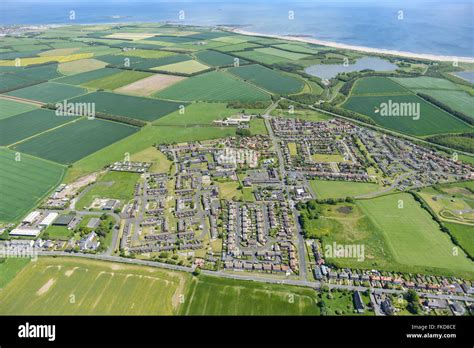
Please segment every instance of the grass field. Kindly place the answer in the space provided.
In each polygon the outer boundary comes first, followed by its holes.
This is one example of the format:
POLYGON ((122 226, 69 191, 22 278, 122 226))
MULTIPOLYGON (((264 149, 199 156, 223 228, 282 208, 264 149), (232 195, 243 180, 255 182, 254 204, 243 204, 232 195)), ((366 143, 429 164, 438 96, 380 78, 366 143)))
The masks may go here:
POLYGON ((197 279, 193 279, 189 285, 189 301, 185 301, 179 313, 183 315, 319 315, 319 307, 316 306, 316 293, 312 290, 288 286, 261 284, 254 282, 248 282, 244 283, 240 281, 225 279, 219 279, 211 277, 201 276, 197 279))
POLYGON ((128 71, 126 70, 115 74, 87 82, 81 85, 89 88, 113 90, 153 75, 145 72, 135 71, 128 71))
MULTIPOLYGON (((202 51, 195 54, 197 59, 203 63, 210 66, 216 66, 233 65, 235 57, 227 54, 215 51, 202 51)), ((247 61, 239 59, 239 64, 247 63, 245 62, 247 61)))
POLYGON ((25 113, 10 117, 6 119, 0 120, 0 145, 9 145, 45 131, 65 124, 72 121, 78 117, 61 116, 57 116, 53 110, 37 109, 25 113))
POLYGON ((58 226, 50 225, 50 226, 43 230, 39 236, 39 238, 45 239, 60 240, 69 240, 74 234, 75 233, 67 228, 68 227, 62 226, 58 226))
POLYGON ((13 221, 20 218, 30 210, 54 187, 59 184, 65 171, 64 167, 51 163, 23 154, 18 155, 14 152, 7 149, 0 149, 0 166, 2 169, 0 172, 0 204, 0 221, 13 221))
POLYGON ((149 170, 150 173, 168 173, 171 166, 174 163, 168 159, 164 154, 155 147, 150 147, 139 152, 132 155, 131 157, 131 161, 151 162, 152 164, 149 170))
POLYGON ((72 75, 76 74, 95 70, 103 68, 107 65, 103 62, 96 59, 85 59, 64 63, 58 64, 58 71, 65 75, 72 75))
POLYGON ((233 101, 238 100, 247 101, 268 100, 270 96, 253 86, 240 80, 233 76, 225 72, 211 72, 201 75, 192 77, 168 88, 154 95, 166 99, 192 101, 233 101))
POLYGON ((474 227, 472 225, 468 225, 448 222, 444 222, 445 226, 448 228, 451 233, 457 240, 463 249, 472 257, 474 257, 474 235, 473 231, 474 227))
POLYGON ((442 90, 432 89, 428 90, 424 89, 425 90, 414 90, 421 93, 426 94, 432 97, 455 110, 464 113, 474 119, 474 97, 464 91, 448 90, 442 90))
POLYGON ((274 45, 274 47, 283 49, 289 51, 300 53, 315 54, 319 51, 315 48, 310 47, 305 44, 285 43, 284 44, 280 44, 274 45))
POLYGON ((76 203, 76 207, 81 210, 89 208, 95 198, 106 198, 117 199, 121 201, 121 207, 134 197, 133 196, 135 189, 135 184, 139 178, 139 174, 126 172, 108 172, 96 182, 96 184, 76 203))
POLYGON ((235 68, 228 69, 234 74, 259 86, 268 90, 273 93, 282 94, 286 94, 297 93, 302 89, 304 85, 303 81, 273 70, 264 67, 259 65, 249 65, 235 68))
POLYGON ((363 95, 367 94, 372 95, 382 95, 387 94, 391 95, 404 94, 409 94, 409 91, 401 86, 397 83, 393 82, 391 79, 383 77, 365 77, 367 78, 358 79, 352 89, 351 94, 354 95, 363 95))
POLYGON ((345 108, 361 114, 366 115, 373 119, 377 124, 390 129, 412 135, 421 136, 454 132, 470 131, 472 128, 444 111, 432 105, 415 95, 411 94, 406 95, 380 96, 352 96, 342 105, 345 108), (420 105, 420 115, 419 120, 409 116, 383 116, 377 111, 381 106, 382 103, 389 103, 389 99, 394 103, 415 103, 420 105))
POLYGON ((121 53, 119 54, 126 57, 129 57, 151 58, 155 59, 162 58, 174 55, 176 53, 163 51, 144 49, 136 49, 134 50, 128 50, 121 53))
POLYGON ((436 78, 424 76, 420 77, 410 78, 398 78, 392 77, 391 79, 401 85, 409 89, 431 89, 452 90, 459 90, 460 88, 450 81, 445 79, 436 78))
POLYGON ((319 154, 312 154, 311 157, 313 161, 321 163, 340 162, 344 162, 344 158, 342 155, 338 154, 321 154, 317 153, 319 154))
POLYGON ((99 119, 89 120, 84 118, 80 120, 37 136, 19 144, 14 146, 13 149, 64 164, 70 164, 86 156, 138 131, 138 128, 114 122, 104 121, 99 119))
POLYGON ((395 194, 367 200, 358 201, 357 204, 379 230, 383 233, 390 251, 397 263, 409 266, 417 266, 440 271, 446 274, 459 274, 470 278, 474 277, 473 264, 461 251, 458 255, 453 254, 453 245, 448 235, 440 231, 439 227, 432 219, 428 212, 424 211, 411 195, 406 193, 395 194), (400 201, 403 205, 403 209, 398 209, 400 201))
POLYGON ((271 65, 279 63, 293 63, 294 61, 284 58, 273 55, 255 51, 256 50, 253 50, 249 51, 243 51, 235 52, 235 55, 239 56, 240 59, 246 59, 255 63, 259 63, 269 65, 271 65))
POLYGON ((378 185, 373 183, 360 183, 344 181, 311 180, 310 184, 317 197, 321 199, 334 198, 344 198, 349 196, 352 197, 379 191, 382 188, 378 185))
POLYGON ((37 106, 30 104, 18 102, 11 100, 4 99, 0 98, 0 120, 13 116, 26 112, 33 110, 37 108, 37 106))
POLYGON ((266 127, 265 122, 263 119, 255 119, 255 118, 250 121, 250 130, 252 135, 267 135, 268 133, 268 131, 266 127))
POLYGON ((180 62, 166 65, 162 65, 158 67, 152 68, 152 70, 164 71, 174 73, 191 74, 205 70, 209 68, 208 66, 194 60, 188 60, 186 61, 180 62))
POLYGON ((46 82, 44 83, 24 88, 7 93, 7 94, 15 97, 27 99, 34 100, 46 103, 52 103, 68 99, 87 93, 87 90, 79 87, 62 84, 51 82, 46 82))
POLYGON ((10 258, 6 258, 0 259, 0 289, 4 288, 8 284, 31 260, 27 258, 14 258, 8 257, 10 258))
POLYGON ((178 296, 186 290, 184 287, 188 278, 185 274, 152 268, 80 259, 50 258, 41 258, 36 262, 32 262, 19 273, 0 293, 0 313, 4 315, 11 314, 88 315, 129 315, 133 314, 150 315, 171 315, 177 310, 179 303, 178 296))
POLYGON ((287 59, 293 60, 297 60, 309 57, 309 55, 300 53, 291 52, 279 49, 272 47, 267 47, 263 48, 260 48, 253 50, 260 53, 268 54, 287 59))
POLYGON ((197 278, 185 273, 149 267, 76 258, 51 258, 42 257, 38 261, 16 267, 20 272, 0 292, 0 315, 7 315, 320 315, 318 301, 325 301, 328 315, 353 315, 354 311, 351 292, 333 291, 331 297, 327 292, 317 293, 312 289, 286 285, 234 280, 201 275, 197 278))
POLYGON ((96 111, 109 114, 123 116, 131 118, 138 119, 145 121, 153 121, 170 113, 179 109, 180 103, 148 98, 136 97, 104 92, 94 92, 72 100, 70 101, 80 103, 84 102, 95 103, 96 111))
POLYGON ((66 84, 75 85, 79 85, 95 80, 119 73, 123 70, 112 68, 100 68, 102 69, 97 69, 90 71, 80 73, 70 76, 63 77, 55 80, 55 82, 58 82, 66 84))

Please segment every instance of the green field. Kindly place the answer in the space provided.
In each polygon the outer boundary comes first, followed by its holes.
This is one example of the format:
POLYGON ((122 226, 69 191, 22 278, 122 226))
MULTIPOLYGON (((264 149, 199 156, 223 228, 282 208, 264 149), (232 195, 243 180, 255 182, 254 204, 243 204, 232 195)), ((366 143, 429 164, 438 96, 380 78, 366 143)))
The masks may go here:
POLYGON ((18 219, 35 207, 42 198, 54 187, 59 184, 65 171, 64 167, 22 154, 18 156, 15 152, 5 149, 0 149, 0 165, 1 169, 0 174, 0 213, 0 221, 13 221, 18 219))
POLYGON ((4 258, 0 259, 0 290, 6 286, 31 260, 27 258, 14 258, 10 257, 8 258, 4 258))
POLYGON ((289 51, 297 52, 298 53, 302 53, 315 54, 319 51, 315 48, 310 47, 305 44, 285 43, 283 44, 274 45, 274 47, 283 49, 289 51))
POLYGON ((351 94, 354 95, 363 95, 367 94, 372 95, 382 95, 386 94, 390 95, 405 94, 411 93, 405 88, 394 82, 390 79, 385 77, 365 77, 367 78, 358 79, 352 89, 351 94))
POLYGON ((72 121, 78 117, 62 116, 57 116, 54 111, 45 109, 37 109, 25 113, 10 117, 6 119, 0 120, 0 145, 9 145, 32 136, 72 121))
POLYGON ((91 71, 84 72, 70 76, 63 77, 55 80, 55 82, 58 82, 66 84, 75 85, 80 85, 86 83, 90 81, 94 81, 102 78, 120 73, 122 70, 114 68, 102 68, 91 71))
MULTIPOLYGON (((39 66, 33 66, 24 68, 20 68, 14 67, 10 70, 5 71, 0 74, 0 92, 10 91, 14 89, 18 89, 22 87, 28 86, 49 80, 61 76, 57 71, 57 64, 47 64, 39 66)), ((14 55, 18 55, 15 52, 14 55)))
POLYGON ((186 274, 166 271, 160 269, 88 260, 60 258, 41 258, 36 262, 32 262, 17 275, 0 293, 0 314, 5 315, 11 314, 86 315, 129 315, 133 314, 150 315, 169 315, 174 313, 179 305, 178 296, 185 290, 184 286, 188 278, 186 274))
POLYGON ((192 74, 209 69, 209 66, 206 65, 194 60, 189 60, 176 63, 166 65, 162 65, 158 67, 152 68, 152 70, 169 72, 174 73, 188 74, 192 74))
POLYGON ((312 180, 311 179, 310 184, 318 199, 337 198, 355 197, 356 196, 367 194, 380 191, 382 187, 377 184, 371 183, 362 183, 343 181, 312 180))
POLYGON ((138 71, 128 71, 126 70, 115 74, 87 82, 81 85, 89 88, 102 89, 112 90, 134 82, 152 75, 151 73, 142 72, 138 71))
POLYGON ((66 227, 64 226, 60 226, 50 225, 50 226, 43 230, 39 236, 39 238, 45 239, 60 240, 69 240, 74 234, 74 232, 70 230, 66 227))
POLYGON ((157 268, 76 258, 60 258, 42 257, 38 261, 16 266, 16 271, 20 271, 15 278, 9 280, 0 294, 0 315, 7 315, 321 315, 317 302, 325 301, 328 315, 354 315, 352 292, 333 291, 331 296, 326 292, 318 293, 312 289, 286 285, 234 280, 201 275, 197 278, 187 273, 166 270, 157 268))
POLYGON ((74 162, 119 140, 132 134, 139 130, 137 128, 123 124, 96 119, 90 120, 83 118, 82 119, 40 135, 14 146, 13 149, 64 164, 69 164, 74 162))
POLYGON ((473 263, 460 251, 458 255, 453 254, 453 245, 447 234, 440 231, 439 227, 432 219, 428 212, 424 211, 411 195, 406 193, 395 194, 367 200, 358 201, 357 204, 370 219, 375 226, 385 237, 389 250, 397 263, 411 267, 422 267, 427 270, 439 273, 463 275, 468 278, 474 278, 473 263), (403 204, 403 208, 399 210, 399 204, 403 204))
POLYGON ((300 80, 274 70, 269 69, 259 65, 248 65, 240 67, 228 69, 234 74, 259 86, 268 90, 273 93, 282 94, 290 94, 299 92, 305 84, 300 80))
POLYGON ((450 233, 456 238, 462 248, 472 257, 474 257, 474 225, 468 225, 455 223, 445 222, 445 226, 449 229, 450 233))
POLYGON ((474 97, 467 93, 463 91, 445 90, 440 90, 432 89, 428 90, 424 89, 415 91, 428 95, 457 111, 474 118, 474 97))
POLYGON ((96 112, 106 113, 109 114, 123 116, 130 118, 146 121, 152 121, 157 119, 179 109, 180 103, 155 99, 139 97, 103 92, 94 92, 71 100, 71 102, 78 103, 88 102, 89 103, 95 103, 96 112))
POLYGON ((374 120, 377 124, 390 129, 412 135, 421 136, 454 132, 459 132, 468 131, 473 128, 471 127, 442 110, 425 101, 421 98, 412 94, 407 95, 379 96, 351 96, 342 106, 346 109, 368 116, 374 120), (378 111, 383 103, 388 104, 390 100, 394 103, 415 103, 420 105, 420 116, 418 120, 415 116, 382 116, 378 111))
POLYGON ((225 72, 211 72, 184 80, 157 93, 155 96, 166 99, 192 101, 234 101, 236 100, 247 101, 268 100, 270 96, 253 86, 240 80, 225 72))
POLYGON ((52 103, 63 100, 68 99, 87 93, 87 90, 83 89, 83 88, 50 82, 46 82, 41 84, 36 85, 13 91, 6 94, 12 96, 27 99, 34 100, 46 103, 52 103))
POLYGON ((260 53, 268 54, 287 59, 293 60, 297 60, 309 57, 309 55, 300 53, 291 52, 279 49, 272 47, 267 47, 263 48, 260 48, 253 50, 260 53))
MULTIPOLYGON (((232 56, 227 54, 215 51, 209 51, 205 50, 207 51, 202 51, 195 54, 198 60, 209 66, 216 66, 233 65, 235 57, 232 56)), ((243 64, 247 62, 245 61, 239 60, 239 64, 243 64)))
POLYGON ((246 59, 252 62, 253 63, 259 63, 269 65, 271 65, 279 63, 291 63, 295 62, 285 58, 284 58, 273 55, 255 51, 253 50, 246 51, 247 51, 235 52, 236 53, 234 54, 241 58, 239 59, 246 59))
POLYGON ((453 90, 459 90, 460 88, 450 81, 445 79, 422 76, 423 77, 407 78, 396 78, 392 77, 391 79, 397 83, 409 89, 430 89, 453 90))
POLYGON ((37 108, 37 106, 30 104, 18 102, 11 100, 4 99, 0 98, 0 120, 16 115, 29 111, 33 110, 37 108))
POLYGON ((89 208, 95 198, 108 198, 120 200, 122 206, 132 199, 135 189, 135 184, 139 178, 139 174, 126 172, 108 172, 102 177, 97 182, 90 190, 86 192, 76 204, 76 207, 81 210, 89 208))

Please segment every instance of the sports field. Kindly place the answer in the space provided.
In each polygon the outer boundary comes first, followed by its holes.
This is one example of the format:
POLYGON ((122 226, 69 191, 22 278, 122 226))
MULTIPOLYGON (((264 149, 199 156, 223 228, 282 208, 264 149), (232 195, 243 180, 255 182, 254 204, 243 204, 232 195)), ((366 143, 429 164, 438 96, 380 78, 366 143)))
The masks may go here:
POLYGON ((38 107, 32 104, 24 103, 23 103, 11 100, 0 98, 0 120, 16 115, 33 110, 37 108, 38 107))
POLYGON ((87 90, 79 87, 62 84, 51 82, 47 82, 40 84, 36 85, 13 91, 6 94, 15 97, 38 101, 46 103, 52 103, 63 100, 68 99, 87 93, 87 90))
POLYGON ((269 69, 260 65, 249 65, 240 67, 228 69, 234 74, 257 85, 266 89, 273 93, 282 94, 286 94, 297 93, 302 89, 304 85, 303 81, 292 77, 283 73, 269 69))
POLYGON ((195 76, 172 86, 154 95, 166 99, 192 101, 233 101, 238 100, 245 101, 268 100, 269 95, 250 84, 246 83, 231 75, 225 72, 212 72, 195 76))
POLYGON ((37 136, 19 144, 14 146, 13 149, 53 161, 65 164, 70 164, 98 150, 138 131, 138 128, 119 123, 106 121, 98 119, 90 120, 83 118, 81 120, 63 126, 37 136))
POLYGON ((0 311, 2 315, 15 314, 33 315, 37 314, 62 315, 130 315, 134 314, 147 315, 172 315, 179 307, 179 295, 184 294, 186 282, 189 276, 183 273, 171 272, 155 268, 137 266, 80 259, 54 258, 41 258, 36 262, 30 262, 0 293, 0 311))
POLYGON ((377 184, 373 183, 362 183, 343 181, 312 180, 311 179, 310 184, 317 197, 321 199, 334 198, 338 198, 353 197, 370 193, 379 191, 382 187, 377 184))
POLYGON ((57 116, 54 111, 45 109, 37 109, 1 120, 0 121, 0 145, 9 145, 45 131, 62 125, 69 122, 74 121, 78 117, 64 116, 57 116))
POLYGON ((473 263, 461 252, 453 254, 453 245, 447 234, 442 232, 430 216, 413 198, 410 194, 402 193, 365 200, 361 200, 356 203, 373 223, 384 235, 390 251, 397 263, 406 265, 423 267, 427 269, 441 269, 448 274, 458 273, 472 278, 474 274, 473 263))
POLYGON ((65 171, 64 167, 23 154, 18 155, 14 152, 7 149, 0 149, 0 165, 1 169, 0 174, 0 213, 0 221, 12 221, 20 218, 30 210, 54 187, 59 184, 65 171))
POLYGON ((179 109, 179 106, 184 104, 174 102, 155 99, 123 95, 104 92, 94 92, 69 101, 80 103, 86 102, 91 103, 95 103, 96 112, 97 112, 128 117, 145 121, 153 121, 174 111, 179 109))

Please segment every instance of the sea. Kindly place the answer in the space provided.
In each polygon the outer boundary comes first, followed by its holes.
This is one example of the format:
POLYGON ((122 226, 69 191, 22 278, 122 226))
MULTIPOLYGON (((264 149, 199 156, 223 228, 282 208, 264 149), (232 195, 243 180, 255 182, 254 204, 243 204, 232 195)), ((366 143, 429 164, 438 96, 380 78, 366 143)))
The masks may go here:
POLYGON ((0 0, 0 25, 27 24, 79 24, 125 22, 155 22, 168 21, 185 24, 210 26, 219 25, 229 25, 240 26, 245 30, 267 34, 290 35, 302 35, 322 40, 353 45, 419 53, 465 57, 474 57, 474 0, 315 0, 297 1, 267 0, 240 1, 208 0, 179 0, 175 1, 143 0, 0 0))

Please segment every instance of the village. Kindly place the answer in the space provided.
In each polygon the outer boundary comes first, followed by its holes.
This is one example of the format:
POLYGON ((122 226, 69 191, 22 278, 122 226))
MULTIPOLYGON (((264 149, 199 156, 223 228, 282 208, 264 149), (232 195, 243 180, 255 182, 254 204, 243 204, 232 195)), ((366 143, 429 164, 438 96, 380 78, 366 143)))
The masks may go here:
MULTIPOLYGON (((172 165, 167 171, 152 171, 152 162, 120 161, 108 165, 106 172, 134 173, 138 176, 132 199, 124 201, 111 197, 95 197, 87 210, 77 206, 80 197, 97 184, 97 175, 92 175, 69 184, 62 184, 18 224, 5 226, 2 232, 9 235, 8 241, 2 242, 4 249, 20 254, 26 250, 105 254, 160 262, 206 270, 239 274, 244 272, 257 277, 268 275, 283 279, 299 279, 309 271, 314 281, 329 285, 356 288, 414 290, 425 293, 461 296, 474 295, 473 283, 458 278, 401 273, 373 270, 341 269, 325 263, 320 240, 304 240, 299 232, 295 204, 317 198, 308 181, 315 179, 355 182, 378 183, 382 189, 399 191, 446 182, 472 179, 472 168, 427 148, 339 120, 313 122, 292 118, 271 118, 271 135, 257 135, 169 145, 156 145, 155 151, 162 153, 172 165), (74 236, 66 240, 49 237, 43 232, 51 226, 74 231, 74 236)), ((455 315, 473 306, 445 299, 426 302, 426 310, 457 308, 455 315)), ((378 306, 381 315, 390 315, 396 309, 388 296, 372 295, 372 303, 378 306)))

